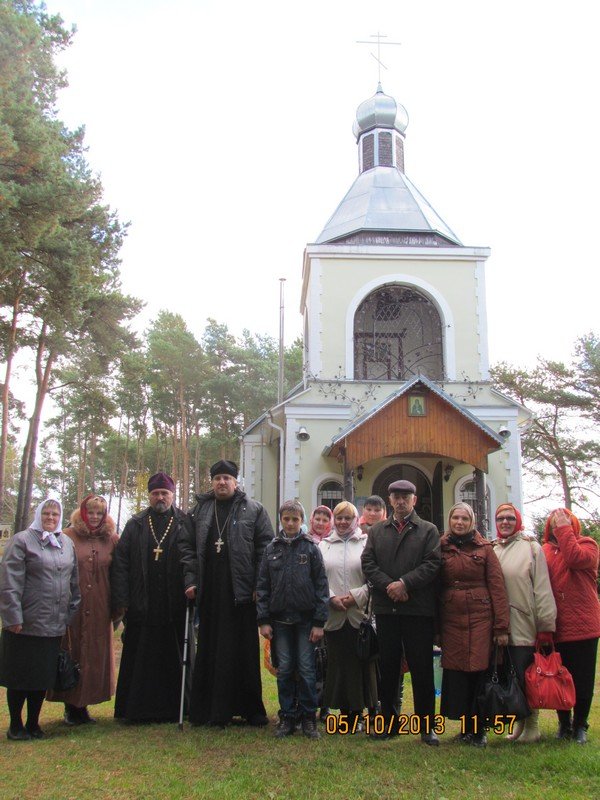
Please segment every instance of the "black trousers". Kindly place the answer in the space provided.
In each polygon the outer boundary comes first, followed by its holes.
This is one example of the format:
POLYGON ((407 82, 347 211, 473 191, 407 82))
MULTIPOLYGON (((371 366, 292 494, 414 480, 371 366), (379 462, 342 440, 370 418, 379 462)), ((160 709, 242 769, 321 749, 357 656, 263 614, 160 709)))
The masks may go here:
MULTIPOLYGON (((387 721, 400 710, 397 708, 398 688, 403 653, 405 655, 411 675, 414 703, 414 712, 422 719, 428 717, 432 719, 435 712, 435 693, 433 669, 433 647, 434 629, 433 618, 421 616, 386 614, 380 614, 375 617, 379 644, 379 661, 381 676, 381 703, 382 713, 387 721)), ((427 730, 424 725, 421 730, 427 730)))
MULTIPOLYGON (((577 641, 556 643, 555 647, 560 654, 564 665, 572 675, 576 692, 576 701, 573 713, 573 728, 587 727, 587 721, 593 697, 598 642, 598 638, 593 638, 577 641)), ((563 722, 569 722, 570 712, 558 712, 559 719, 563 722)))

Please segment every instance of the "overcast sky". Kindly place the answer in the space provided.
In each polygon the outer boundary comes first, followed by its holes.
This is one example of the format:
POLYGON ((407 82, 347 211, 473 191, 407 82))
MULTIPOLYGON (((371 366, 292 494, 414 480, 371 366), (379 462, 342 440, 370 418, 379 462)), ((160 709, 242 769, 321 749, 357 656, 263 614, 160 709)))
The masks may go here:
POLYGON ((390 1, 310 0, 295 4, 270 0, 49 0, 47 6, 79 30, 63 59, 71 86, 60 95, 60 114, 70 127, 86 124, 89 162, 101 175, 107 202, 132 224, 121 258, 124 289, 145 300, 144 325, 162 308, 181 313, 197 335, 210 315, 238 334, 243 328, 278 336, 280 276, 286 278, 286 342, 301 332, 299 301, 303 248, 315 240, 357 175, 357 151, 351 128, 357 105, 375 92, 378 76, 373 47, 355 42, 380 31, 402 45, 382 48, 384 91, 406 106, 410 119, 405 148, 407 174, 465 245, 492 247, 487 269, 490 359, 532 364, 537 354, 568 359, 575 338, 598 326, 598 188, 600 181, 598 134, 598 49, 594 4, 583 1, 394 0, 390 1))

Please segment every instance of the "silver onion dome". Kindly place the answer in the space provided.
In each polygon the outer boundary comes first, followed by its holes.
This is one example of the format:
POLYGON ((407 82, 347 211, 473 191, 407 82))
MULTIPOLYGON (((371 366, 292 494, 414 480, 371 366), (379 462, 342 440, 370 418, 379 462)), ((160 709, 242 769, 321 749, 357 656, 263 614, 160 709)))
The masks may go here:
POLYGON ((409 123, 408 113, 402 105, 397 103, 393 97, 385 95, 379 82, 375 95, 361 103, 357 108, 356 119, 353 125, 353 132, 357 140, 364 133, 374 128, 386 128, 395 129, 403 135, 409 123))

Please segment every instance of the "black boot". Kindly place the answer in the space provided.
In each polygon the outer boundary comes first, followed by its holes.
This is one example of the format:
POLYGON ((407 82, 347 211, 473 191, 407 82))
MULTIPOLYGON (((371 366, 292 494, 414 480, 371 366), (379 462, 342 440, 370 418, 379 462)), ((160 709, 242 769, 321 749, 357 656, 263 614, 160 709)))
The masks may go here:
POLYGON ((88 711, 87 706, 85 706, 78 709, 80 719, 82 724, 96 724, 97 720, 89 715, 88 711))
POLYGON ((573 735, 570 711, 558 711, 557 713, 559 722, 559 726, 556 738, 560 740, 567 740, 571 739, 573 735))
POLYGON ((280 716, 280 720, 276 727, 274 734, 275 738, 284 738, 294 734, 296 727, 296 723, 294 717, 280 716))
POLYGON ((77 726, 83 724, 83 720, 81 716, 79 708, 71 704, 65 703, 64 720, 65 724, 69 726, 77 726))
POLYGON ((304 715, 302 721, 302 732, 307 738, 314 739, 320 739, 321 736, 317 729, 316 720, 316 715, 304 715))
POLYGON ((580 719, 574 718, 573 723, 573 729, 572 736, 574 741, 579 744, 587 744, 587 730, 589 726, 586 720, 582 721, 580 719))

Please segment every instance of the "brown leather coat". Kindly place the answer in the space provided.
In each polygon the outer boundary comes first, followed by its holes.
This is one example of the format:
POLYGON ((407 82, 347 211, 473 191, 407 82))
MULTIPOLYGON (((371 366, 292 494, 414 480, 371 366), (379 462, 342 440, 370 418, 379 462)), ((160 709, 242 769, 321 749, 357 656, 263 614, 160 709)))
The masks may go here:
POLYGON ((442 558, 440 604, 440 613, 442 664, 444 668, 469 672, 481 671, 488 668, 491 656, 493 635, 508 634, 510 616, 508 600, 501 567, 491 543, 476 533, 473 541, 460 547, 450 543, 447 533, 441 539, 442 558))
MULTIPOLYGON (((98 532, 90 534, 77 509, 71 517, 71 526, 62 532, 72 539, 77 557, 82 598, 78 613, 69 629, 71 655, 80 663, 81 671, 78 686, 67 692, 48 692, 48 700, 66 702, 79 707, 102 702, 110 699, 115 689, 115 669, 113 649, 113 628, 111 618, 110 566, 118 538, 113 520, 109 516, 98 532)), ((67 645, 67 635, 63 640, 63 645, 67 645)))

